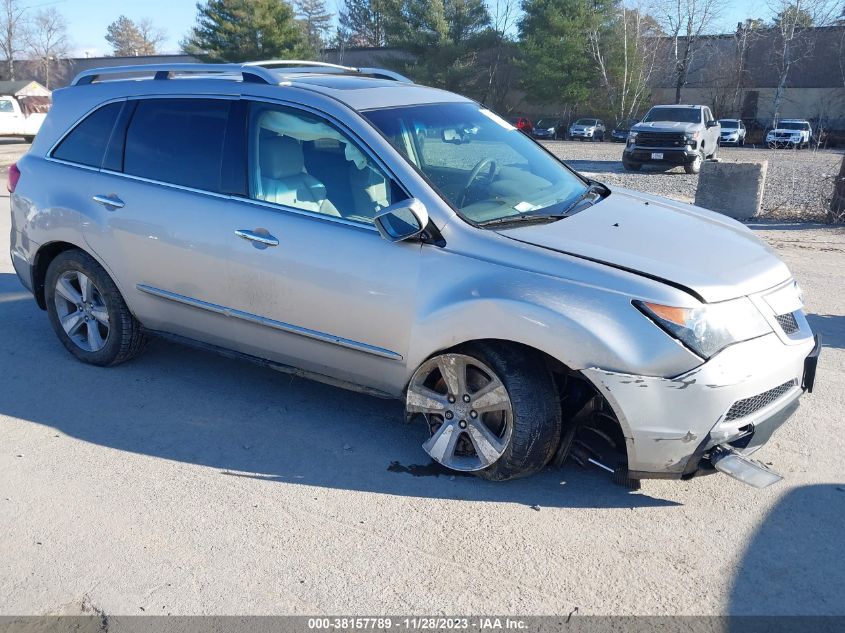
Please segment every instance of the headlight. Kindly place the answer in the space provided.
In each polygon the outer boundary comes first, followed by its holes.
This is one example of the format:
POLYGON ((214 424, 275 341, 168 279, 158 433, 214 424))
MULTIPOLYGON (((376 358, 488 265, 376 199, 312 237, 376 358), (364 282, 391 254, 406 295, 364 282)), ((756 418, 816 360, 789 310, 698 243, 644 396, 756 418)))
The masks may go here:
POLYGON ((631 142, 635 141, 638 135, 638 131, 629 131, 628 136, 628 141, 632 141, 631 142))
POLYGON ((555 128, 551 127, 553 128, 548 128, 546 131, 549 133, 553 133, 555 130, 555 128))
POLYGON ((702 358, 708 359, 729 345, 751 339, 772 332, 771 328, 759 311, 748 298, 710 304, 702 304, 696 308, 681 308, 639 301, 634 301, 634 305, 658 325, 702 358))
POLYGON ((696 131, 694 132, 689 132, 685 133, 685 137, 687 141, 691 141, 698 140, 700 136, 700 131, 696 131))

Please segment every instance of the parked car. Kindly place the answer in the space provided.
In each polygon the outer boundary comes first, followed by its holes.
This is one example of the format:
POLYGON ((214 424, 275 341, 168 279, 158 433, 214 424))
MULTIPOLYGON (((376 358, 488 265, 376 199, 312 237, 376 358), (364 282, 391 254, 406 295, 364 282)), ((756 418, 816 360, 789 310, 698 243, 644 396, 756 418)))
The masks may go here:
POLYGON ((716 155, 719 147, 720 129, 719 122, 714 119, 709 107, 701 105, 661 105, 652 107, 642 120, 631 129, 626 147, 623 152, 622 163, 626 170, 639 170, 644 163, 666 163, 683 166, 687 174, 699 174, 703 161, 716 155))
POLYGON ((634 120, 624 121, 617 124, 612 131, 610 137, 612 142, 626 142, 631 128, 640 121, 633 119, 634 120))
POLYGON ((569 137, 573 140, 577 139, 580 140, 603 141, 606 129, 603 120, 591 118, 580 118, 569 128, 569 137))
POLYGON ((23 137, 26 143, 31 143, 37 134, 45 119, 50 103, 49 97, 19 97, 11 95, 1 95, 0 100, 0 137, 23 137))
POLYGON ((719 121, 721 132, 719 141, 721 145, 727 145, 744 146, 746 138, 747 132, 744 122, 738 119, 720 119, 719 121))
POLYGON ((509 117, 509 122, 520 131, 530 136, 534 128, 533 124, 528 118, 519 116, 509 117))
POLYGON ((766 139, 767 145, 771 148, 778 148, 782 147, 797 148, 809 147, 813 137, 813 132, 810 124, 807 120, 795 119, 785 119, 777 123, 773 129, 767 133, 766 139))
POLYGON ((532 136, 538 139, 553 140, 557 140, 565 137, 566 132, 565 123, 561 119, 553 118, 542 118, 537 121, 532 132, 532 136))
MULTIPOLYGON (((12 262, 66 350, 84 364, 108 367, 136 358, 153 335, 367 393, 403 399, 408 419, 422 423, 425 453, 445 467, 497 481, 524 476, 569 456, 600 464, 628 483, 647 477, 684 479, 718 469, 759 486, 779 477, 747 458, 794 412, 803 393, 812 389, 819 346, 802 311, 802 295, 785 264, 741 223, 691 205, 602 184, 576 173, 494 113, 462 96, 336 66, 269 68, 259 64, 131 66, 85 71, 61 91, 31 150, 9 169, 12 262)), ((90 391, 96 393, 99 373, 90 373, 90 391)))

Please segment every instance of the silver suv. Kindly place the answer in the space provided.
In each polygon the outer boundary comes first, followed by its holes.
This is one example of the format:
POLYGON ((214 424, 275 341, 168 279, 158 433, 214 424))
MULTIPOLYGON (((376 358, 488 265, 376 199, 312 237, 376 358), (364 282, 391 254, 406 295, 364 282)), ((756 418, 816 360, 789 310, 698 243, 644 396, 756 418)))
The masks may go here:
POLYGON ((443 466, 498 481, 528 474, 570 457, 606 468, 627 484, 646 477, 688 478, 717 468, 759 484, 777 477, 747 459, 797 407, 799 396, 812 387, 818 347, 803 314, 800 294, 786 266, 742 224, 692 206, 601 184, 578 175, 493 112, 461 96, 417 85, 386 72, 310 64, 136 66, 87 71, 54 95, 54 105, 32 148, 10 171, 12 217, 11 256, 16 270, 68 351, 82 362, 111 367, 139 355, 150 335, 204 347, 333 384, 405 401, 408 418, 424 423, 423 449, 443 466))

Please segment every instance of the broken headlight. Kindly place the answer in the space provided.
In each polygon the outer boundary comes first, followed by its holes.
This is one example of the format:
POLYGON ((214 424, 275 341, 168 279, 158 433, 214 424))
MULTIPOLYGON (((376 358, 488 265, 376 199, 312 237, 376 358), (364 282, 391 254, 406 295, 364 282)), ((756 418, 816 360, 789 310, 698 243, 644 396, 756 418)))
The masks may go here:
POLYGON ((702 358, 708 359, 729 345, 758 337, 772 331, 771 327, 753 303, 747 297, 724 302, 711 304, 702 304, 694 308, 687 308, 668 306, 641 301, 634 301, 634 305, 659 326, 702 358))

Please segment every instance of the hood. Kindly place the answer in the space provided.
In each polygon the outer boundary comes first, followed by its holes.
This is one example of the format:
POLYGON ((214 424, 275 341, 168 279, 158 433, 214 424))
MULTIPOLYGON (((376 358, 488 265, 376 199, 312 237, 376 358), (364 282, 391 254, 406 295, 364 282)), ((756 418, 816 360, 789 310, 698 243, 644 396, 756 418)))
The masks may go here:
POLYGON ((702 124, 698 123, 687 123, 667 121, 655 121, 646 123, 638 123, 631 129, 638 132, 645 131, 668 132, 675 132, 680 133, 689 132, 693 132, 702 128, 702 124))
POLYGON ((771 249, 742 224, 722 215, 689 205, 624 189, 614 189, 607 198, 575 215, 549 224, 539 224, 502 229, 498 232, 506 237, 543 248, 595 261, 638 273, 685 288, 707 302, 718 302, 754 293, 774 286, 790 278, 790 271, 771 249))
POLYGON ((792 134, 799 135, 803 132, 806 132, 806 130, 799 130, 784 128, 775 128, 768 133, 788 134, 792 134))

